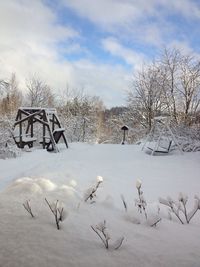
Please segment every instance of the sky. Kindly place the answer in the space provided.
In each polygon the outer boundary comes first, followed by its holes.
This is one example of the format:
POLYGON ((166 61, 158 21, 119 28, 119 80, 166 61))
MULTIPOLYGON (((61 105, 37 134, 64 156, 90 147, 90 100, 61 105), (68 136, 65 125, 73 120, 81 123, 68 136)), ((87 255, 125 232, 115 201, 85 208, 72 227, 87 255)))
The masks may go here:
POLYGON ((200 0, 68 0, 0 0, 0 79, 9 79, 12 73, 16 74, 21 89, 25 91, 26 83, 33 76, 43 80, 57 93, 68 88, 82 90, 87 94, 100 96, 107 107, 126 105, 126 92, 130 87, 134 72, 140 69, 143 64, 150 62, 158 56, 164 48, 177 48, 186 53, 200 54, 200 0))

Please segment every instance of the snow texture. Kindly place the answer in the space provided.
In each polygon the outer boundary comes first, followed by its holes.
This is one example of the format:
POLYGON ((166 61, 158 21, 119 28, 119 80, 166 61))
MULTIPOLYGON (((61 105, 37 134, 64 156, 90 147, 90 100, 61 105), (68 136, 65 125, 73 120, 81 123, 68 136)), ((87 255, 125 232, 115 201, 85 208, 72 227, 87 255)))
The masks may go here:
POLYGON ((30 153, 22 152, 21 157, 4 160, 0 160, 0 190, 0 209, 1 213, 0 222, 0 267, 90 267, 99 266, 110 267, 196 267, 200 267, 200 211, 196 214, 189 224, 182 225, 173 215, 169 221, 168 208, 164 205, 159 204, 158 196, 162 196, 164 204, 173 199, 186 201, 191 213, 194 205, 200 205, 200 182, 199 178, 200 168, 200 153, 174 153, 167 156, 152 157, 141 151, 141 147, 132 145, 100 145, 72 144, 68 150, 60 148, 60 153, 49 153, 44 150, 34 150, 30 153), (141 224, 140 214, 134 204, 134 199, 138 197, 136 183, 139 188, 138 176, 140 177, 147 205, 146 207, 149 221, 157 213, 163 220, 155 227, 151 227, 147 224, 141 224), (118 250, 106 250, 103 244, 91 228, 91 225, 95 226, 105 220, 112 243, 117 246, 121 241, 120 237, 125 237, 121 246, 118 250), (57 230, 54 218, 44 199, 47 198, 50 204, 58 200, 65 212, 64 220, 60 225, 61 229, 57 230), (102 182, 96 195, 95 203, 85 202, 84 195, 87 188, 96 180, 102 182), (23 208, 23 203, 27 204, 27 200, 31 208, 34 218, 23 208), (123 195, 128 205, 128 213, 124 209, 121 197, 123 195), (99 175, 103 178, 95 178, 99 175))

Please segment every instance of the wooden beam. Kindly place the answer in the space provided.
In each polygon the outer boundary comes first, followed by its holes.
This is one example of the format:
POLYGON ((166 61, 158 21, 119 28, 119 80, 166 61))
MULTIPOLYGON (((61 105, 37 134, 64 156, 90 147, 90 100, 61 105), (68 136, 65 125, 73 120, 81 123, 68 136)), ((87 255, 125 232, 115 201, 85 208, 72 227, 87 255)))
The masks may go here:
MULTIPOLYGON (((27 117, 23 118, 23 120, 20 116, 20 120, 15 123, 15 127, 18 123, 19 124, 33 117, 34 117, 40 113, 42 112, 40 111, 36 112, 32 114, 29 114, 28 112, 27 117)), ((22 113, 24 113, 23 111, 22 113)))
MULTIPOLYGON (((22 121, 21 123, 20 121, 19 127, 19 140, 20 142, 19 143, 21 148, 23 148, 22 139, 22 121)), ((22 115, 21 111, 19 114, 19 118, 20 120, 21 121, 22 115)))
POLYGON ((52 131, 50 127, 50 125, 48 117, 45 111, 44 112, 44 116, 45 122, 46 120, 48 124, 47 128, 49 132, 50 137, 52 144, 53 149, 55 152, 59 152, 59 150, 58 149, 55 141, 54 138, 52 131))
MULTIPOLYGON (((43 126, 43 139, 42 143, 43 149, 45 149, 46 143, 46 137, 45 139, 46 131, 46 127, 44 123, 43 126)), ((42 117, 44 121, 45 119, 45 111, 43 109, 42 117)))
POLYGON ((14 126, 15 126, 21 123, 22 122, 23 122, 30 119, 31 118, 33 118, 37 121, 41 123, 46 125, 47 127, 48 123, 46 123, 46 122, 39 119, 34 116, 36 116, 40 114, 43 110, 41 110, 35 113, 31 114, 30 114, 24 111, 21 112, 23 113, 28 116, 26 117, 25 118, 20 120, 20 121, 15 122, 14 126))

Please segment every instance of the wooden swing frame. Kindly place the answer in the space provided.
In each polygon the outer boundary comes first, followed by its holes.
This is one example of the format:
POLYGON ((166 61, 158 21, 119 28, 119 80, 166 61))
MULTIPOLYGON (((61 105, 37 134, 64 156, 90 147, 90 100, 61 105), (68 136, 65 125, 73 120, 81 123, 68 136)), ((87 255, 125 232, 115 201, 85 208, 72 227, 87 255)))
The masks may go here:
POLYGON ((24 148, 27 144, 29 148, 33 147, 33 143, 37 140, 34 136, 34 123, 39 122, 42 126, 42 140, 41 142, 43 149, 47 149, 49 151, 59 152, 57 145, 61 137, 62 137, 67 148, 68 148, 68 144, 64 133, 65 129, 61 127, 61 124, 58 118, 56 113, 56 109, 27 107, 22 107, 18 109, 18 110, 13 129, 13 132, 15 132, 16 127, 19 127, 19 134, 17 135, 13 134, 14 141, 19 148, 24 148), (25 128, 27 129, 23 133, 23 124, 27 123, 25 128), (51 150, 50 148, 51 145, 51 150))

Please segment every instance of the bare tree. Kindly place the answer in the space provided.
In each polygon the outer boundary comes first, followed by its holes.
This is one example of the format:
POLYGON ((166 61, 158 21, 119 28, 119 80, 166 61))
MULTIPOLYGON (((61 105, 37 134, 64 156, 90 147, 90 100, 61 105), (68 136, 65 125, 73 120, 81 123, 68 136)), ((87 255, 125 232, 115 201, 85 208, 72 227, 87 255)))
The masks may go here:
POLYGON ((142 70, 135 74, 133 80, 133 85, 131 89, 128 93, 128 104, 138 113, 141 120, 145 120, 145 123, 150 131, 152 124, 152 118, 156 115, 160 113, 164 107, 164 102, 163 91, 161 85, 161 74, 160 67, 155 64, 153 64, 148 66, 144 66, 142 70))
POLYGON ((185 56, 182 61, 180 67, 180 86, 179 90, 182 97, 182 108, 184 116, 184 123, 187 125, 191 123, 191 117, 195 115, 198 109, 200 102, 200 62, 198 62, 191 56, 185 56))
POLYGON ((163 87, 163 89, 168 110, 168 112, 171 116, 176 124, 177 122, 178 124, 177 111, 177 102, 179 97, 178 90, 178 76, 180 63, 182 60, 182 56, 179 50, 175 49, 170 50, 165 48, 164 52, 161 56, 160 65, 160 67, 165 74, 165 79, 166 81, 163 87))
POLYGON ((170 116, 177 125, 180 121, 187 125, 188 125, 195 121, 198 115, 200 100, 200 63, 194 56, 185 54, 176 49, 165 49, 163 53, 156 62, 145 67, 134 75, 134 79, 132 88, 128 93, 128 103, 131 109, 137 114, 140 121, 150 128, 151 128, 151 120, 155 115, 166 114, 170 116))
POLYGON ((32 77, 26 84, 28 91, 27 97, 26 98, 28 105, 30 105, 32 107, 50 107, 54 106, 54 96, 51 89, 46 83, 39 79, 34 77, 32 77))
POLYGON ((1 95, 0 102, 0 112, 4 115, 10 115, 14 113, 22 103, 22 94, 19 89, 18 87, 18 83, 15 74, 12 74, 10 80, 6 81, 2 80, 0 82, 0 91, 1 95))

